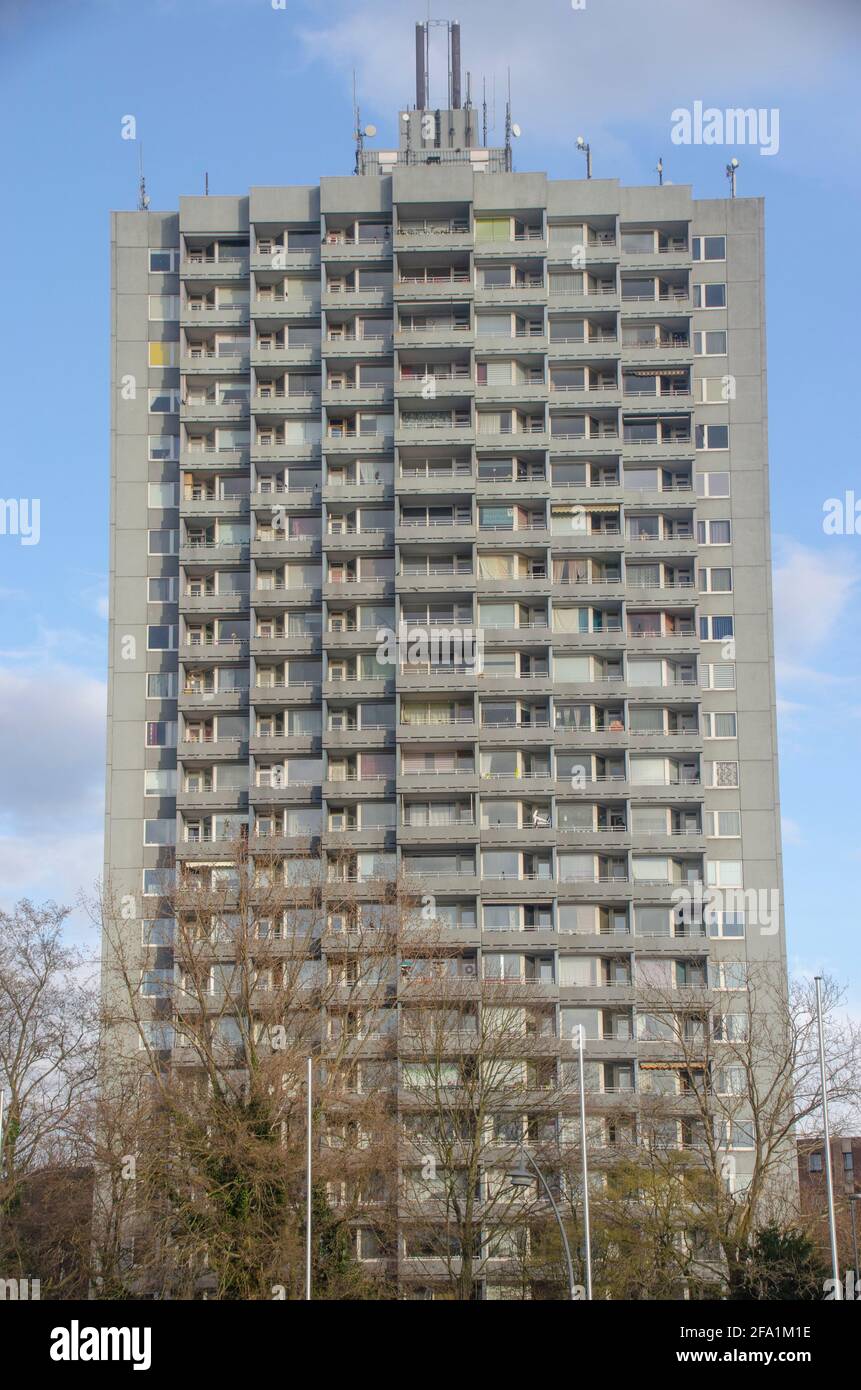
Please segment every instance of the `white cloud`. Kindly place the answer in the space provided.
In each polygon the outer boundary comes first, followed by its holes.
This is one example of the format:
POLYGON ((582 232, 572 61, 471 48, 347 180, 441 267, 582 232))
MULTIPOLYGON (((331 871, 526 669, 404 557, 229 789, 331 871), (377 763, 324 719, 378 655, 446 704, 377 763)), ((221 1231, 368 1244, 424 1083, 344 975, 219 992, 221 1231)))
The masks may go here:
POLYGON ((783 539, 778 548, 779 558, 774 570, 774 596, 777 657, 784 673, 795 679, 811 679, 819 674, 805 660, 825 646, 843 621, 847 606, 856 598, 860 576, 857 567, 837 553, 829 555, 789 539, 783 539))
POLYGON ((38 902, 50 900, 75 909, 82 894, 92 898, 97 882, 102 877, 103 854, 103 837, 100 829, 81 833, 57 832, 53 830, 46 833, 15 834, 0 836, 0 905, 7 910, 23 896, 38 902))
POLYGON ((67 822, 74 831, 99 815, 102 802, 104 773, 106 685, 76 668, 50 659, 32 660, 23 666, 0 668, 0 820, 17 835, 52 824, 58 843, 67 822))
MULTIPOLYGON (((806 0, 722 0, 719 23, 712 23, 706 10, 685 0, 646 4, 641 0, 587 0, 586 8, 574 12, 568 0, 544 0, 525 8, 520 0, 464 0, 457 13, 462 22, 464 66, 473 72, 473 100, 481 101, 481 74, 496 78, 498 130, 502 126, 506 73, 510 64, 515 113, 528 134, 551 144, 571 146, 581 123, 594 142, 600 135, 601 167, 612 170, 613 131, 627 123, 662 122, 669 137, 671 109, 698 99, 721 106, 774 105, 776 92, 834 90, 843 74, 848 84, 853 78, 848 46, 859 19, 853 0, 836 0, 814 10, 806 0), (696 72, 690 68, 690 53, 696 53, 696 72)), ((309 24, 302 36, 307 56, 334 66, 348 80, 356 69, 360 100, 373 103, 385 118, 395 105, 411 104, 414 98, 414 58, 413 19, 424 16, 404 10, 402 0, 374 0, 374 4, 328 0, 324 24, 309 24)), ((432 33, 431 104, 446 105, 446 68, 443 41, 432 33)), ((849 152, 852 136, 846 129, 835 134, 849 152)))
POLYGON ((800 845, 804 842, 801 827, 797 821, 784 815, 781 815, 781 831, 783 844, 800 845))

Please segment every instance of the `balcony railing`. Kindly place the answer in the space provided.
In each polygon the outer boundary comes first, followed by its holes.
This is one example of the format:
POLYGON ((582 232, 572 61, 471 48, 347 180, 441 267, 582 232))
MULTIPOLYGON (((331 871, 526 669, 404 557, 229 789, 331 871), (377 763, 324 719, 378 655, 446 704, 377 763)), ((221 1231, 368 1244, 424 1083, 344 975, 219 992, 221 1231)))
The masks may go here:
POLYGON ((468 271, 454 271, 448 274, 401 275, 396 283, 406 285, 437 284, 466 284, 470 282, 470 276, 468 271))

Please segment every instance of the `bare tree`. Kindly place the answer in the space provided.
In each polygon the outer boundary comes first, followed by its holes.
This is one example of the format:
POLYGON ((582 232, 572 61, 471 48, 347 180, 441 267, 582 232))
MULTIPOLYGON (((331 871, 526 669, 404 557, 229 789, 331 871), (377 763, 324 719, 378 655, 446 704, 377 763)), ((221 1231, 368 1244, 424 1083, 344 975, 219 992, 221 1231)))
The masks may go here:
MULTIPOLYGON (((642 1272, 651 1268, 656 1276, 643 1287, 657 1288, 666 1276, 690 1292, 724 1290, 731 1298, 744 1286, 753 1240, 766 1226, 791 1227, 799 1223, 795 1133, 819 1113, 821 1102, 814 990, 810 981, 793 981, 788 992, 778 967, 749 964, 735 968, 729 989, 718 991, 692 987, 684 991, 641 985, 639 1013, 641 1036, 649 1039, 654 1060, 640 1065, 636 1146, 612 1165, 599 1209, 616 1255, 628 1243, 617 1234, 624 1225, 640 1233, 633 1251, 642 1272)), ((841 1016, 839 987, 829 979, 824 990, 828 1092, 833 1103, 851 1102, 861 1073, 861 1040, 852 1023, 841 1016)))
MULTIPOLYGON (((310 856, 287 877, 283 857, 239 840, 216 872, 211 865, 187 868, 160 911, 175 923, 170 963, 154 976, 124 918, 107 895, 102 908, 111 984, 105 1017, 106 1093, 146 1095, 148 1145, 134 1155, 136 1214, 131 1227, 148 1252, 145 1261, 134 1255, 139 1278, 190 1296, 203 1289, 214 1297, 300 1297, 303 1279, 306 1059, 314 1058, 315 1201, 318 1248, 327 1247, 316 1271, 317 1294, 367 1293, 354 1258, 356 1221, 368 1205, 378 1209, 382 1176, 390 1166, 393 1086, 368 1085, 370 1063, 394 1059, 393 984, 397 934, 395 920, 362 910, 352 883, 322 877, 320 860, 310 856)), ((392 885, 381 885, 379 897, 393 897, 392 885)), ((114 1146, 114 1167, 123 1159, 114 1146)))
MULTIPOLYGON (((510 1169, 524 1143, 551 1163, 563 1099, 554 1008, 539 983, 493 974, 478 974, 473 953, 461 951, 442 934, 424 933, 413 943, 404 942, 399 981, 400 1027, 398 1043, 400 1060, 401 1176, 398 1217, 407 1263, 402 1273, 405 1281, 446 1288, 450 1296, 464 1301, 475 1297, 481 1280, 502 1296, 517 1284, 525 1247, 540 1241, 543 1225, 554 1220, 541 1193, 511 1186, 510 1169)), ((547 1168, 552 1182, 557 1169, 547 1168)))

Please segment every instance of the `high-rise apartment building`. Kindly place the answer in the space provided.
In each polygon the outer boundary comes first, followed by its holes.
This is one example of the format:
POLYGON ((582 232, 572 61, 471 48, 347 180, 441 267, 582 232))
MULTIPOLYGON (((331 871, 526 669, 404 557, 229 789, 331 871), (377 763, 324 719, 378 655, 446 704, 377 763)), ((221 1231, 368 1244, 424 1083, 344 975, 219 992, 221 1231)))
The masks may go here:
MULTIPOLYGON (((246 195, 181 198, 179 212, 123 212, 113 215, 112 557, 106 874, 137 906, 129 924, 154 993, 173 969, 170 922, 159 918, 159 895, 184 863, 219 865, 219 842, 242 831, 292 854, 332 852, 356 888, 402 868, 428 887, 436 918, 458 936, 465 969, 533 983, 562 1039, 584 1024, 592 1131, 613 1129, 668 1069, 659 1020, 643 1005, 642 988, 659 988, 691 1001, 692 1027, 744 1028, 737 974, 741 961, 783 963, 783 925, 717 906, 703 930, 678 919, 679 889, 777 890, 781 887, 767 469, 762 201, 694 199, 688 186, 621 187, 615 179, 558 179, 512 171, 511 146, 486 148, 480 113, 462 96, 455 48, 448 110, 427 111, 426 53, 419 37, 417 106, 400 114, 398 150, 357 149, 356 173, 307 186, 253 187, 246 195), (429 639, 478 633, 482 661, 429 639), (382 638, 405 629, 424 641, 402 642, 391 665, 382 638)), ((725 1136, 730 1171, 743 1181, 750 1139, 742 1126, 725 1136)))

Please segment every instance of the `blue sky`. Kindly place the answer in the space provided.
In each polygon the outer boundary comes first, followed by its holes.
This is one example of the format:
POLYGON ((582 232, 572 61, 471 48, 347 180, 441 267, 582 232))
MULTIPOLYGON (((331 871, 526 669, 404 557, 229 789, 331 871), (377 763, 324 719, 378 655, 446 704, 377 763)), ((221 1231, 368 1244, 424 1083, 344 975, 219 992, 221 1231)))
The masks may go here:
MULTIPOLYGON (((41 499, 40 544, 0 535, 0 902, 25 893, 70 901, 93 884, 100 870, 108 504, 108 211, 135 206, 140 143, 153 209, 174 208, 181 193, 202 193, 207 170, 212 193, 242 193, 252 184, 305 182, 352 170, 352 72, 356 73, 363 120, 378 124, 382 146, 395 142, 396 110, 412 100, 412 21, 427 15, 425 0, 285 0, 47 0, 0 0, 0 106, 4 135, 3 182, 8 195, 0 235, 5 330, 0 343, 6 392, 0 496, 41 499), (120 138, 126 115, 136 117, 138 143, 120 138)), ((860 243, 861 199, 857 170, 861 9, 854 0, 723 0, 720 6, 681 0, 590 0, 576 11, 568 0, 459 0, 465 62, 477 93, 484 73, 500 126, 507 67, 510 63, 515 118, 523 128, 516 165, 567 178, 584 173, 573 142, 580 132, 592 142, 595 175, 647 184, 661 155, 667 180, 692 184, 697 197, 724 197, 726 159, 739 155, 739 193, 766 196, 770 429, 787 914, 791 964, 800 971, 831 970, 848 983, 855 1008, 861 1008, 854 902, 861 852, 857 818, 861 697, 858 660, 861 535, 824 535, 823 502, 861 485, 855 429, 847 406, 856 377, 858 280, 844 256, 860 243), (751 148, 672 145, 671 112, 698 100, 715 107, 779 108, 780 148, 771 158, 751 148)))

